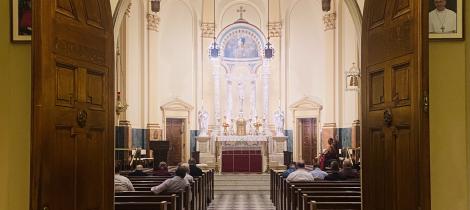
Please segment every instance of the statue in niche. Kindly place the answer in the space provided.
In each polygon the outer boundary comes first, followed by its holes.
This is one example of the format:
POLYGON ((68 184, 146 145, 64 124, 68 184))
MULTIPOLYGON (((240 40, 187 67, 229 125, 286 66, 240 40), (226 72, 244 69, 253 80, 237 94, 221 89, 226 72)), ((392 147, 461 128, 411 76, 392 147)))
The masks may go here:
POLYGON ((203 137, 207 137, 208 135, 208 120, 209 116, 208 112, 203 109, 205 108, 202 108, 198 113, 198 122, 199 124, 200 132, 199 136, 203 137))
POLYGON ((276 131, 276 136, 281 137, 279 136, 284 136, 284 123, 285 115, 280 106, 279 105, 279 108, 274 114, 275 127, 276 131))

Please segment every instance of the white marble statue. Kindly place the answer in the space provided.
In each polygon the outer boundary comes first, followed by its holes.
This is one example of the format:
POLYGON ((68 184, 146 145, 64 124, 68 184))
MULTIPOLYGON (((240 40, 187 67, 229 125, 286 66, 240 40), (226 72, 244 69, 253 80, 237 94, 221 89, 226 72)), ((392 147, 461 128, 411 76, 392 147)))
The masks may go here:
POLYGON ((243 116, 243 109, 245 96, 244 87, 243 81, 239 80, 241 81, 238 81, 238 85, 239 99, 240 107, 239 114, 243 116))
POLYGON ((203 109, 205 108, 202 108, 198 113, 198 119, 199 127, 200 131, 199 136, 203 137, 207 137, 208 135, 208 122, 209 116, 208 112, 203 109))
POLYGON ((275 127, 276 131, 276 136, 281 137, 279 136, 284 136, 284 121, 285 117, 284 113, 279 105, 279 108, 274 114, 275 127))

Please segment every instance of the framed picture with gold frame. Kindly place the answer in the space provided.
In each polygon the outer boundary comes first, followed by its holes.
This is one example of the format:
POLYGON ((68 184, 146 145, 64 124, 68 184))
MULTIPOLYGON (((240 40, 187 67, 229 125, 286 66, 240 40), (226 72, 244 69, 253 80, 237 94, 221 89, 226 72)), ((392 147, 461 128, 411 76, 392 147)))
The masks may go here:
POLYGON ((462 40, 464 37, 464 6, 463 0, 429 0, 429 39, 455 39, 462 40))
POLYGON ((30 42, 32 33, 32 0, 10 0, 11 20, 11 38, 12 42, 30 42))

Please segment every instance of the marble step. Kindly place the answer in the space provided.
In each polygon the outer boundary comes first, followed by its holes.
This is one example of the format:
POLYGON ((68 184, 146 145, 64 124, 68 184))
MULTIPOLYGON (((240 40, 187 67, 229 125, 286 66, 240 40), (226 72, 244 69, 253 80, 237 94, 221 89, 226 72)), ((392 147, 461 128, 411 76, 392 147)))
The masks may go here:
POLYGON ((224 181, 217 181, 213 184, 216 186, 234 186, 232 185, 241 186, 253 185, 256 186, 269 186, 270 184, 270 182, 269 181, 261 180, 228 180, 224 181))
POLYGON ((214 188, 215 191, 230 191, 228 190, 237 191, 268 191, 270 190, 270 186, 254 185, 224 185, 226 186, 215 185, 214 188))
POLYGON ((240 190, 239 191, 233 190, 219 190, 214 192, 218 195, 236 195, 240 194, 249 195, 253 195, 266 194, 270 192, 266 190, 254 190, 250 191, 240 190))
POLYGON ((220 175, 215 175, 214 179, 217 184, 217 181, 223 181, 236 180, 240 180, 244 181, 248 180, 252 181, 257 180, 267 181, 269 184, 270 176, 267 174, 239 174, 241 175, 235 174, 224 174, 220 175))

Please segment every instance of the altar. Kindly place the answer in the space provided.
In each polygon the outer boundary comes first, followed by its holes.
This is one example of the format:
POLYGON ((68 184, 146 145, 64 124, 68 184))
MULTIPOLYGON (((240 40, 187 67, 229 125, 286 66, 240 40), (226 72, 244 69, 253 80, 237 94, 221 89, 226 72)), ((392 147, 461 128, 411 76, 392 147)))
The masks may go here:
POLYGON ((214 168, 218 172, 234 172, 253 173, 268 172, 271 167, 278 167, 283 165, 283 152, 287 150, 287 138, 284 133, 284 112, 280 98, 276 112, 271 108, 270 95, 270 77, 271 73, 270 64, 274 55, 273 46, 260 30, 244 20, 241 12, 239 20, 224 28, 209 47, 209 54, 212 66, 213 86, 214 91, 211 97, 213 105, 211 114, 204 108, 204 100, 201 101, 201 107, 198 112, 199 134, 196 138, 196 150, 199 154, 200 162, 214 168))
POLYGON ((216 138, 216 150, 215 155, 216 165, 215 167, 217 172, 252 173, 259 173, 269 171, 269 136, 220 136, 216 138))

